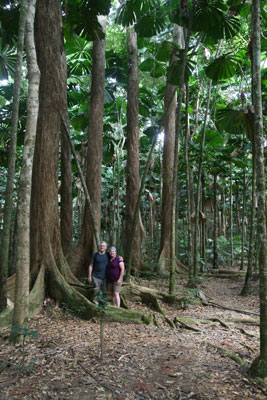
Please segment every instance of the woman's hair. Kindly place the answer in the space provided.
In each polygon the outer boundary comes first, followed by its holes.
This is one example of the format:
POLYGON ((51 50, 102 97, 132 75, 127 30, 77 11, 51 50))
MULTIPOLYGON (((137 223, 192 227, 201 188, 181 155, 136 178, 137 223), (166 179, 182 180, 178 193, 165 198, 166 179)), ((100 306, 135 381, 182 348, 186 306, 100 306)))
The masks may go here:
POLYGON ((111 246, 109 249, 110 252, 112 250, 117 251, 117 250, 115 246, 111 246))

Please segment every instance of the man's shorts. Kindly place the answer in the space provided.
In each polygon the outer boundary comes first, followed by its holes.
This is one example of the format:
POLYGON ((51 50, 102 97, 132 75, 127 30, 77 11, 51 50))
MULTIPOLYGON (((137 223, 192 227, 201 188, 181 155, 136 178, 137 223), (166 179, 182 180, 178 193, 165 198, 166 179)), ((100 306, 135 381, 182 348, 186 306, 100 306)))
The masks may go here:
POLYGON ((100 279, 93 276, 92 277, 92 281, 93 279, 94 286, 96 290, 103 290, 101 291, 106 292, 106 279, 100 279))
POLYGON ((107 291, 113 293, 120 293, 120 292, 122 285, 117 285, 116 282, 107 282, 107 291))

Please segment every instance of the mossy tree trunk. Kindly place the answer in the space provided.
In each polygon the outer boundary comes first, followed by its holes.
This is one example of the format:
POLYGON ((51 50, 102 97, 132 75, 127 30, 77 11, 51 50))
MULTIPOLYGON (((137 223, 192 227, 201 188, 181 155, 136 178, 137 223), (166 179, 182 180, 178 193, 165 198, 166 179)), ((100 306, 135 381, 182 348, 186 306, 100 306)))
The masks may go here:
POLYGON ((13 194, 15 171, 16 155, 17 133, 19 106, 19 97, 21 85, 21 81, 22 73, 21 75, 25 30, 25 26, 27 7, 27 0, 22 0, 21 4, 19 24, 17 48, 17 56, 13 90, 12 113, 10 135, 9 156, 7 183, 6 187, 5 198, 3 222, 3 228, 1 237, 0 258, 0 312, 7 307, 7 295, 6 282, 8 274, 9 254, 12 219, 13 194))
MULTIPOLYGON (((17 229, 16 274, 15 305, 14 303, 13 327, 23 328, 27 326, 27 322, 29 302, 30 251, 30 204, 32 176, 32 170, 36 131, 39 103, 38 94, 39 88, 40 74, 37 62, 34 38, 34 30, 35 8, 36 0, 31 0, 28 5, 25 31, 27 60, 28 78, 27 114, 26 131, 24 143, 22 162, 19 185, 17 218, 18 225, 17 229)), ((20 341, 21 335, 17 332, 12 332, 10 339, 13 342, 20 341)))

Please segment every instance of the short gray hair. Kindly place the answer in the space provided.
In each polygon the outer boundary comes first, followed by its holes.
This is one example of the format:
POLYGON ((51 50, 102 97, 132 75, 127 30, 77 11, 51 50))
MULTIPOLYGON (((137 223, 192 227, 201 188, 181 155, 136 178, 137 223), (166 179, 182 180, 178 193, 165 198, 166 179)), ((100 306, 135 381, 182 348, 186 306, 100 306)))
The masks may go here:
POLYGON ((109 251, 113 250, 117 252, 117 250, 115 246, 111 246, 109 249, 109 251))

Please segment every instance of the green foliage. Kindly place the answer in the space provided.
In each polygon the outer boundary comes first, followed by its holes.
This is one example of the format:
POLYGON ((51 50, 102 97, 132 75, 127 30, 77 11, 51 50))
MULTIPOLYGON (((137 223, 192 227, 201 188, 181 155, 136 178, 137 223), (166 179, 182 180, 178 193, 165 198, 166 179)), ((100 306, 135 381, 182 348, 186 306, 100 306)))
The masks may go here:
POLYGON ((228 107, 224 108, 218 108, 216 112, 216 125, 218 129, 223 130, 231 134, 235 134, 235 133, 244 131, 245 128, 244 123, 244 111, 242 110, 234 109, 231 107, 228 107))
POLYGON ((98 304, 97 305, 97 309, 100 313, 107 314, 108 314, 108 309, 106 308, 110 305, 105 296, 105 293, 101 290, 99 290, 95 299, 96 299, 98 304))
POLYGON ((238 17, 227 14, 227 6, 223 0, 202 0, 198 2, 198 3, 195 9, 194 8, 192 29, 196 32, 200 32, 204 33, 214 41, 216 42, 220 39, 230 39, 238 33, 240 29, 240 21, 238 17))
POLYGON ((137 23, 135 25, 135 29, 137 33, 140 37, 150 37, 154 36, 158 34, 164 30, 166 26, 166 17, 161 13, 160 9, 158 9, 148 15, 145 15, 141 16, 137 23))
POLYGON ((68 4, 67 8, 68 10, 66 17, 66 23, 64 28, 66 36, 71 40, 73 33, 76 33, 77 35, 81 35, 88 40, 95 40, 104 39, 105 35, 103 32, 102 27, 98 20, 97 15, 108 15, 111 4, 111 0, 68 0, 68 4))
POLYGON ((9 46, 6 46, 2 48, 0 46, 0 80, 7 80, 9 77, 14 75, 16 63, 16 56, 14 52, 14 48, 10 48, 9 46))
POLYGON ((228 79, 234 76, 237 70, 238 65, 235 57, 228 53, 229 54, 224 54, 213 61, 205 68, 206 75, 216 83, 223 80, 228 79))
POLYGON ((124 0, 118 8, 116 14, 116 23, 120 24, 126 27, 127 26, 133 25, 140 16, 153 11, 157 4, 157 0, 124 0))
MULTIPOLYGON (((179 85, 180 81, 181 69, 181 59, 177 60, 175 60, 168 68, 167 75, 167 79, 168 83, 169 83, 176 86, 179 85)), ((194 69, 196 65, 195 61, 189 58, 188 57, 186 61, 185 74, 185 82, 188 82, 189 79, 192 74, 194 69)), ((182 54, 183 50, 180 50, 180 54, 182 54)))

